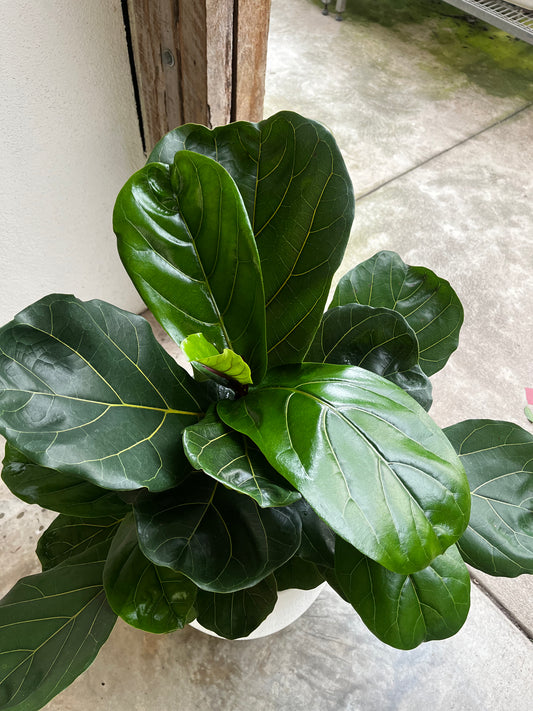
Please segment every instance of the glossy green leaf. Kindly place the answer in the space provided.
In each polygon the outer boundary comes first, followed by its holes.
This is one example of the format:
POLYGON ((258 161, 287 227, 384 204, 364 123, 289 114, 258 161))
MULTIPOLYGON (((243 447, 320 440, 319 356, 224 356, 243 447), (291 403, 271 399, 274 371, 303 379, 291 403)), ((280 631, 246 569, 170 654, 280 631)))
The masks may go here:
POLYGON ((308 590, 313 589, 324 582, 325 578, 317 565, 305 560, 297 555, 292 557, 289 561, 279 568, 274 573, 277 584, 278 591, 290 589, 297 589, 308 590))
POLYGON ((459 333, 463 320, 463 311, 460 301, 448 282, 426 268, 406 265, 395 252, 383 251, 355 267, 340 280, 331 303, 331 307, 352 303, 388 308, 398 312, 403 316, 417 335, 420 350, 419 363, 425 374, 430 376, 442 368, 453 351, 457 348, 459 333))
POLYGON ((430 410, 433 401, 432 394, 432 385, 430 379, 425 374, 418 364, 406 371, 393 373, 386 378, 404 390, 423 407, 426 411, 430 410))
POLYGON ((104 569, 103 580, 107 599, 115 613, 132 626, 153 633, 167 633, 182 628, 196 617, 195 603, 197 588, 188 578, 169 568, 156 566, 143 555, 138 545, 137 532, 133 518, 130 514, 121 524, 112 542, 104 569))
POLYGON ((258 448, 250 439, 230 428, 221 421, 213 407, 199 423, 184 430, 183 437, 184 449, 193 467, 206 473, 229 488, 250 496, 262 507, 285 506, 299 499, 300 494, 292 489, 284 478, 272 467, 258 448))
POLYGON ((199 590, 197 603, 198 609, 198 622, 204 627, 227 639, 236 639, 249 636, 272 611, 277 601, 277 590, 275 577, 270 575, 252 587, 226 594, 208 592, 203 590, 199 590))
POLYGON ((408 573, 424 568, 458 538, 466 528, 470 509, 468 482, 461 464, 445 436, 419 405, 401 389, 381 377, 360 368, 325 364, 304 364, 271 370, 261 386, 239 400, 218 402, 217 410, 223 422, 253 439, 270 462, 300 493, 333 530, 369 556, 395 572, 408 573))
POLYGON ((455 545, 450 547, 424 570, 407 575, 393 573, 370 559, 339 538, 336 549, 335 573, 347 599, 361 617, 366 626, 383 642, 399 649, 412 649, 423 642, 450 637, 460 630, 467 617, 470 601, 470 579, 468 571, 455 545))
POLYGON ((87 517, 121 516, 130 509, 115 492, 103 489, 80 478, 38 465, 33 464, 24 454, 7 442, 3 463, 2 478, 12 493, 28 504, 37 504, 48 509, 73 516, 87 517))
POLYGON ((266 366, 264 294, 258 254, 248 217, 238 190, 226 170, 210 158, 187 151, 180 151, 170 165, 149 164, 132 176, 120 192, 114 209, 113 224, 117 237, 120 256, 134 284, 154 315, 177 344, 190 334, 201 332, 218 351, 228 348, 241 355, 252 369, 254 380, 260 381, 266 366))
POLYGON ((134 504, 140 547, 145 556, 159 566, 166 566, 183 573, 202 589, 214 592, 233 592, 256 584, 289 559, 299 547, 301 538, 300 518, 287 507, 262 509, 249 497, 228 489, 201 472, 193 472, 184 483, 170 491, 150 496, 134 504))
POLYGON ((59 514, 41 536, 37 545, 36 552, 43 569, 47 570, 66 561, 71 557, 76 556, 101 543, 109 543, 115 534, 121 520, 111 517, 85 519, 59 514))
POLYGON ((318 516, 305 499, 301 498, 293 504, 291 504, 291 509, 299 514, 302 525, 302 538, 300 547, 298 550, 298 556, 305 560, 323 567, 333 567, 334 563, 335 539, 335 534, 329 526, 318 516))
POLYGON ((108 545, 105 543, 91 548, 54 569, 21 579, 0 602, 0 708, 21 711, 37 711, 66 687, 90 665, 113 628, 116 617, 107 603, 102 584, 102 572, 108 545))
POLYGON ((404 389, 422 405, 425 409, 429 409, 431 402, 431 383, 418 367, 419 347, 416 335, 403 316, 396 311, 354 303, 349 303, 329 310, 325 313, 305 361, 346 365, 354 365, 367 369, 392 381, 404 389))
POLYGON ((446 428, 444 432, 456 450, 465 468, 472 494, 472 509, 469 526, 457 544, 462 555, 467 563, 491 575, 514 577, 524 573, 533 573, 533 437, 530 433, 513 423, 487 420, 468 420, 446 428))
POLYGON ((107 489, 135 489, 145 486, 154 491, 169 488, 179 481, 186 461, 178 434, 185 426, 197 422, 207 404, 199 386, 158 344, 146 320, 101 301, 82 302, 72 296, 50 295, 27 308, 0 330, 0 432, 17 448, 37 464, 77 476, 107 489))
MULTIPOLYGON (((257 243, 265 287, 267 331, 267 344, 270 366, 301 361, 305 356, 322 315, 333 275, 340 264, 347 242, 353 217, 354 199, 350 178, 335 140, 325 127, 291 112, 281 112, 257 124, 239 122, 213 129, 191 124, 179 127, 165 136, 154 149, 148 160, 171 165, 176 153, 185 149, 210 156, 226 168, 235 182, 242 196, 257 243)), ((249 362, 244 353, 233 348, 249 362)))

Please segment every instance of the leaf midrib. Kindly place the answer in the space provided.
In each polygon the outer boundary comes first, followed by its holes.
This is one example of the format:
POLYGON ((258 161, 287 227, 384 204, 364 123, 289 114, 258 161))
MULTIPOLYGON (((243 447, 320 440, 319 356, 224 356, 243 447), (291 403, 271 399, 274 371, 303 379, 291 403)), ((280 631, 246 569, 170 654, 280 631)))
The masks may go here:
POLYGON ((159 412, 167 414, 177 414, 202 417, 205 413, 171 409, 173 408, 161 408, 153 406, 148 406, 122 402, 118 403, 109 403, 101 401, 55 393, 51 393, 19 389, 11 389, 5 388, 3 392, 25 393, 33 395, 46 396, 54 399, 58 398, 76 401, 90 404, 101 405, 107 408, 116 407, 121 407, 146 410, 159 412))

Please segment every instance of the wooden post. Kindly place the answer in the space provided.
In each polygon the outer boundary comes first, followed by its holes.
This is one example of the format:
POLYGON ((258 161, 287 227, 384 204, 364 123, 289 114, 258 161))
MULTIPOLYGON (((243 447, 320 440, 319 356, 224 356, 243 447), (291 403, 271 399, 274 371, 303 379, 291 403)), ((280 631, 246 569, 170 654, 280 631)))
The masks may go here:
POLYGON ((237 0, 236 4, 238 8, 237 15, 233 17, 236 29, 234 36, 234 61, 233 72, 234 84, 231 120, 260 121, 263 117, 263 109, 268 36, 270 16, 271 0, 237 0))
POLYGON ((201 123, 209 127, 225 124, 233 120, 259 121, 262 117, 267 45, 271 0, 127 0, 133 67, 137 82, 146 148, 148 153, 164 133, 182 123, 201 123))

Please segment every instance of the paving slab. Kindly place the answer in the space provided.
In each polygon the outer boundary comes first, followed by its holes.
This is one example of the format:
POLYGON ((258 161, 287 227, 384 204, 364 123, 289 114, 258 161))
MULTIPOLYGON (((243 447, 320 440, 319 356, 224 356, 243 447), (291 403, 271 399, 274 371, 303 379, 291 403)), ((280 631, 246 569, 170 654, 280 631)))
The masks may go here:
POLYGON ((408 711, 430 705, 433 711, 529 711, 533 665, 529 642, 499 612, 487 598, 474 588, 471 613, 465 627, 452 639, 425 644, 413 651, 400 651, 387 647, 372 636, 349 607, 331 589, 326 589, 308 612, 289 628, 271 637, 247 642, 231 642, 215 639, 189 628, 181 632, 160 636, 145 634, 119 622, 110 638, 89 670, 46 707, 46 711, 161 711, 196 711, 201 708, 216 711, 408 711))
POLYGON ((446 367, 432 378, 435 396, 432 414, 442 427, 472 417, 507 419, 533 431, 523 412, 525 401, 524 389, 533 379, 531 351, 533 328, 533 203, 529 196, 533 195, 533 143, 533 108, 528 108, 501 124, 473 138, 398 179, 386 184, 357 203, 351 238, 339 275, 383 248, 397 251, 408 264, 427 266, 450 282, 464 304, 465 318, 459 346, 446 367))
POLYGON ((471 25, 448 15, 440 15, 433 7, 455 15, 460 13, 444 3, 422 3, 418 0, 387 0, 347 3, 352 11, 342 23, 321 15, 319 0, 273 0, 266 81, 265 117, 283 109, 290 109, 322 122, 332 128, 343 153, 349 162, 356 195, 362 194, 498 121, 533 101, 533 48, 494 29, 494 40, 486 40, 487 26, 481 22, 471 25), (376 14, 376 7, 382 5, 385 15, 376 14), (515 75, 517 65, 523 65, 521 73, 515 75))

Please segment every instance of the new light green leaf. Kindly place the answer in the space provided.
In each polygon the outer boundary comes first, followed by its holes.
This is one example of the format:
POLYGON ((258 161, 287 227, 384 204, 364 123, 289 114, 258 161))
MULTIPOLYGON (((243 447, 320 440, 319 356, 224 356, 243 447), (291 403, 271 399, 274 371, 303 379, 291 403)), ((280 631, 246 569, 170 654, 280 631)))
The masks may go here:
POLYGON ((208 405, 200 387, 158 344, 147 321, 102 301, 83 302, 69 295, 49 295, 24 310, 0 330, 0 433, 36 464, 76 476, 106 489, 129 490, 145 487, 157 491, 171 487, 182 478, 186 462, 179 436, 184 427, 198 421, 208 405))
POLYGON ((277 600, 277 587, 274 575, 270 575, 254 586, 227 594, 208 592, 201 589, 198 593, 198 622, 204 627, 227 639, 235 639, 247 637, 260 625, 273 610, 277 600))
POLYGON ((99 487, 75 476, 34 464, 21 452, 7 442, 1 477, 12 493, 28 504, 37 504, 48 509, 72 516, 91 518, 106 516, 121 517, 130 509, 116 493, 99 487))
POLYGON ((509 422, 485 420, 468 420, 446 428, 444 432, 456 450, 464 466, 471 487, 472 510, 468 528, 456 544, 467 563, 491 575, 515 577, 524 573, 533 573, 533 435, 517 425, 509 422))
POLYGON ((250 439, 230 428, 221 421, 213 406, 199 423, 184 430, 183 437, 184 448, 189 460, 195 469, 202 470, 211 477, 228 487, 251 497, 262 507, 285 506, 292 503, 300 498, 300 494, 292 489, 284 478, 272 467, 258 448, 250 439))
POLYGON ((447 638, 457 633, 464 623, 468 614, 470 602, 470 579, 468 571, 456 547, 452 546, 439 556, 425 569, 408 575, 401 575, 390 571, 362 554, 342 539, 338 539, 336 548, 335 575, 347 599, 373 634, 387 644, 400 649, 412 649, 425 641, 447 638))
POLYGON ((241 355, 250 366, 255 380, 260 381, 266 369, 265 302, 260 263, 250 223, 239 192, 226 170, 213 159, 187 151, 180 151, 169 165, 150 163, 131 177, 119 193, 114 210, 113 224, 118 240, 119 254, 133 282, 158 321, 178 344, 191 334, 202 332, 219 353, 227 348, 241 355))
POLYGON ((340 279, 329 308, 352 303, 364 304, 376 307, 383 307, 399 312, 406 320, 416 334, 419 344, 419 364, 426 375, 431 376, 445 365, 452 352, 457 348, 460 330, 463 320, 463 308, 450 284, 425 267, 415 267, 405 264, 395 252, 382 251, 357 266, 340 279))
POLYGON ((226 348, 220 354, 207 340, 201 333, 190 335, 179 345, 187 357, 195 366, 198 363, 214 371, 225 378, 244 385, 252 383, 250 367, 239 355, 226 348))
POLYGON ((470 511, 470 498, 468 484, 462 465, 446 437, 419 405, 400 388, 371 372, 355 367, 307 363, 300 366, 289 366, 270 371, 261 386, 238 400, 218 402, 217 411, 223 422, 253 439, 270 462, 302 495, 322 519, 337 533, 367 555, 393 571, 407 574, 425 568, 465 531, 470 511))
POLYGON ((182 628, 196 617, 195 603, 197 591, 196 586, 183 575, 168 568, 156 566, 143 555, 138 545, 137 532, 133 517, 129 515, 121 524, 112 542, 107 558, 103 575, 104 586, 108 602, 115 613, 132 626, 153 633, 166 633, 182 628))
POLYGON ((0 602, 0 708, 21 711, 36 711, 70 684, 89 666, 108 637, 117 618, 107 603, 102 584, 102 572, 109 542, 91 548, 51 570, 22 578, 0 602))
POLYGON ((262 508, 251 498, 227 488, 202 472, 193 472, 186 481, 174 489, 164 493, 151 495, 134 503, 134 509, 140 547, 144 555, 156 565, 169 567, 187 576, 201 589, 213 592, 230 593, 255 585, 288 560, 299 548, 301 537, 301 519, 288 507, 262 508))
POLYGON ((419 366, 419 347, 416 335, 405 319, 400 313, 384 308, 380 308, 354 303, 350 303, 332 308, 325 313, 310 349, 306 357, 306 361, 344 365, 354 365, 364 368, 384 377, 402 387, 428 411, 431 404, 432 385, 419 366))
MULTIPOLYGON (((349 175, 334 138, 323 125, 286 110, 258 123, 237 122, 210 130, 202 126, 191 124, 179 127, 162 138, 149 157, 149 161, 171 165, 177 155, 186 150, 209 156, 220 163, 229 172, 241 194, 257 244, 265 287, 267 344, 269 367, 303 360, 322 315, 333 275, 340 264, 348 239, 354 211, 353 191, 349 175)), ((243 356, 247 363, 251 363, 241 350, 228 346, 243 356)))

